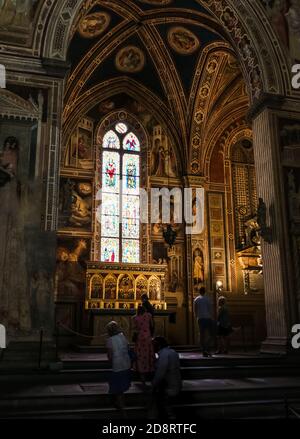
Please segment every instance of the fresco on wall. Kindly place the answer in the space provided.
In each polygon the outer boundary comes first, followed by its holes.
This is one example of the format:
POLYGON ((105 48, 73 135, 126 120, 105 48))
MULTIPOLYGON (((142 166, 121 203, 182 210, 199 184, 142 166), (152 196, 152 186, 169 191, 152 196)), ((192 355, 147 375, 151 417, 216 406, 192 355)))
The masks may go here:
POLYGON ((78 168, 86 170, 89 170, 93 168, 93 122, 89 119, 84 118, 80 122, 77 127, 74 131, 71 137, 66 151, 65 164, 66 167, 78 168))
POLYGON ((85 278, 86 280, 85 261, 89 260, 90 252, 90 241, 85 239, 77 238, 66 238, 60 237, 58 240, 56 259, 57 263, 56 268, 56 283, 55 287, 57 296, 59 298, 64 298, 83 299, 85 292, 85 278))
POLYGON ((41 270, 33 273, 30 282, 30 289, 32 309, 32 326, 37 329, 45 326, 45 322, 53 323, 52 307, 53 299, 54 282, 52 274, 45 270, 41 270))
POLYGON ((22 171, 18 165, 19 160, 21 156, 20 149, 25 147, 20 142, 18 138, 10 136, 6 138, 0 152, 0 166, 10 174, 11 178, 4 187, 0 187, 0 219, 1 223, 0 232, 0 265, 2 268, 0 275, 0 317, 1 323, 13 330, 29 331, 31 328, 31 323, 30 306, 26 289, 24 285, 27 281, 26 261, 24 251, 25 240, 24 231, 25 220, 22 201, 20 197, 20 175, 22 171), (18 273, 17 277, 14 273, 18 273))
POLYGON ((178 175, 176 157, 173 148, 170 144, 170 140, 168 138, 165 134, 163 129, 159 124, 153 128, 153 144, 152 148, 151 169, 151 176, 162 177, 176 178, 178 175))
POLYGON ((9 333, 30 334, 35 330, 40 328, 43 321, 43 327, 50 330, 53 324, 52 308, 53 300, 53 288, 55 252, 55 243, 53 237, 54 233, 41 231, 41 192, 40 181, 32 179, 31 169, 34 165, 31 160, 31 147, 35 146, 32 142, 32 124, 6 120, 8 121, 0 121, 0 135, 4 140, 0 148, 0 167, 10 174, 10 179, 5 186, 0 187, 0 220, 2 225, 0 229, 0 319, 7 327, 9 333))
POLYGON ((79 180, 63 178, 61 180, 60 191, 59 214, 59 229, 79 229, 87 231, 91 230, 92 220, 92 198, 93 190, 91 182, 86 180, 79 180))
POLYGON ((37 6, 38 0, 0 0, 0 25, 1 29, 7 29, 11 27, 26 28, 31 24, 34 14, 35 7, 37 6))
POLYGON ((159 177, 166 177, 175 178, 177 175, 177 168, 175 156, 173 148, 159 142, 158 138, 155 142, 155 144, 152 155, 152 175, 159 177))
POLYGON ((265 6, 272 25, 283 45, 289 49, 292 60, 300 60, 300 4, 298 0, 262 0, 265 6))
POLYGON ((39 8, 40 0, 0 0, 0 39, 5 42, 20 45, 28 45, 34 28, 33 24, 39 8))

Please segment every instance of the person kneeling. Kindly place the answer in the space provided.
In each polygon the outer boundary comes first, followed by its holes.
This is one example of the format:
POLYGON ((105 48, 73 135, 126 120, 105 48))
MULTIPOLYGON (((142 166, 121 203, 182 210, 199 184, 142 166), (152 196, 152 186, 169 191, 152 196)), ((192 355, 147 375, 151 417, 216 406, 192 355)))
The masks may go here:
POLYGON ((153 340, 155 352, 158 353, 158 359, 156 365, 155 375, 152 383, 154 399, 156 403, 156 407, 158 412, 158 417, 162 419, 174 419, 175 417, 172 407, 175 398, 178 396, 182 389, 182 381, 180 369, 180 360, 177 352, 170 348, 168 343, 164 337, 157 337, 153 340))

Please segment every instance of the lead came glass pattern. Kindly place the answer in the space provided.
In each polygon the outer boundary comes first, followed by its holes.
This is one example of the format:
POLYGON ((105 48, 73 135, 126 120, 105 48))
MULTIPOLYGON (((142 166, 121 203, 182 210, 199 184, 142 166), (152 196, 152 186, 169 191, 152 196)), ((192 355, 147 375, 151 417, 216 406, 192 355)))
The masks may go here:
POLYGON ((106 133, 103 139, 103 148, 108 149, 120 149, 120 140, 118 136, 114 131, 110 130, 110 131, 106 133))
POLYGON ((127 126, 123 123, 118 123, 116 126, 116 131, 120 134, 124 134, 128 132, 128 130, 127 126))
POLYGON ((119 194, 104 193, 103 195, 102 193, 102 215, 107 216, 118 216, 119 218, 120 212, 120 198, 119 194))
POLYGON ((136 135, 132 132, 128 134, 128 127, 123 123, 119 123, 115 125, 115 130, 109 130, 103 138, 102 167, 102 189, 101 222, 101 262, 107 262, 140 263, 140 154, 140 142, 136 135), (122 143, 123 149, 119 148, 122 143))
POLYGON ((101 240, 101 261, 104 262, 109 262, 113 263, 114 262, 119 262, 119 239, 103 238, 101 240))
POLYGON ((123 210, 122 214, 123 218, 128 218, 139 219, 140 217, 140 200, 139 196, 132 196, 124 195, 123 198, 123 210))
POLYGON ((130 218, 126 219, 123 219, 122 226, 122 233, 124 238, 128 238, 139 239, 140 232, 139 227, 139 220, 135 220, 130 218))
POLYGON ((125 239, 123 240, 122 255, 122 261, 125 263, 139 263, 140 261, 140 250, 139 241, 137 240, 129 240, 125 239))
POLYGON ((102 185, 102 189, 104 193, 110 192, 113 193, 119 193, 120 175, 120 157, 118 153, 114 152, 109 152, 105 151, 103 154, 103 166, 102 185))
POLYGON ((128 151, 139 152, 140 150, 140 143, 137 137, 131 132, 124 138, 123 145, 123 149, 128 151))
POLYGON ((119 217, 117 216, 103 216, 102 219, 102 236, 107 237, 111 237, 118 238, 119 236, 119 217))
POLYGON ((123 193, 126 194, 139 195, 140 190, 140 172, 139 174, 140 166, 140 161, 138 155, 133 155, 125 154, 123 160, 123 193))

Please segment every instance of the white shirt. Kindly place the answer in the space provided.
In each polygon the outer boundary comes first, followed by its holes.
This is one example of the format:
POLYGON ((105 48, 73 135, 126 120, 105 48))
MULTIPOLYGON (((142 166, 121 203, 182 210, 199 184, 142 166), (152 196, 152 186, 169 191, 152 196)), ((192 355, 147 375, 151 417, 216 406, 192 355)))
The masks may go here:
POLYGON ((153 387, 157 387, 161 384, 165 386, 165 390, 168 396, 175 396, 179 394, 182 388, 182 382, 180 370, 180 361, 178 353, 172 349, 168 347, 164 348, 158 353, 159 357, 156 364, 156 370, 155 375, 153 381, 153 387))
POLYGON ((197 319, 212 319, 212 308, 210 299, 206 296, 198 296, 194 301, 194 307, 195 315, 197 319))
POLYGON ((119 334, 109 338, 107 342, 107 348, 112 349, 112 370, 115 372, 119 372, 131 369, 131 361, 128 352, 128 342, 126 338, 123 333, 119 334))

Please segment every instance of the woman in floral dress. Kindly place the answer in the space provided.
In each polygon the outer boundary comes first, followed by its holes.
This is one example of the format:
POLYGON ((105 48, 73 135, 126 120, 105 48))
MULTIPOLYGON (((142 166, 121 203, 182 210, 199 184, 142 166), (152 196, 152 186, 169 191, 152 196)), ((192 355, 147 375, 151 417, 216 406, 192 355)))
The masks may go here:
POLYGON ((135 334, 134 338, 135 346, 136 359, 135 366, 136 371, 139 373, 144 388, 145 390, 146 384, 146 376, 154 372, 155 355, 152 340, 152 335, 153 322, 151 314, 147 312, 143 306, 139 306, 137 314, 133 319, 133 323, 135 334))

